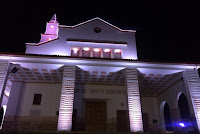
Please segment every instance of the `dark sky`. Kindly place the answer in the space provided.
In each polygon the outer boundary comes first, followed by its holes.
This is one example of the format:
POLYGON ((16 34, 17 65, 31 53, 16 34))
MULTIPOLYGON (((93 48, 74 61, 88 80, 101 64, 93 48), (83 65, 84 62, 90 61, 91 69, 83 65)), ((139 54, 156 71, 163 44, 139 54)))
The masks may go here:
POLYGON ((56 12, 59 24, 64 25, 74 25, 93 18, 95 17, 99 17, 112 24, 122 29, 133 29, 137 30, 136 36, 137 42, 138 56, 140 60, 179 61, 195 61, 200 62, 200 40, 199 36, 200 24, 200 9, 198 3, 186 2, 182 1, 176 2, 163 1, 159 2, 143 2, 143 0, 134 1, 136 0, 113 2, 103 1, 99 2, 95 1, 88 1, 86 2, 73 0, 73 2, 54 1, 37 1, 31 2, 28 0, 25 2, 20 0, 11 2, 12 1, 2 0, 0 6, 1 36, 0 52, 25 53, 25 43, 39 42, 41 33, 44 33, 46 24, 55 12, 56 12))

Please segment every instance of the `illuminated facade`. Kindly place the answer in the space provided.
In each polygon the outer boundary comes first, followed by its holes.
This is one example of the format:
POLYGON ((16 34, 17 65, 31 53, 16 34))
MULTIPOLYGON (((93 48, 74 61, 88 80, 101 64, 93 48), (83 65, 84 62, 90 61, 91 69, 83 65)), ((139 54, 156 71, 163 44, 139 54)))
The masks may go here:
POLYGON ((25 54, 0 54, 0 82, 2 126, 2 131, 80 131, 133 132, 159 132, 172 131, 177 132, 188 131, 196 131, 200 129, 200 83, 197 70, 199 64, 151 62, 142 61, 138 60, 136 47, 135 30, 123 30, 99 18, 95 18, 73 26, 60 25, 57 20, 55 14, 47 24, 45 33, 41 35, 40 43, 26 43, 26 50, 25 54), (184 116, 180 99, 184 95, 187 102, 189 116, 184 116), (169 105, 170 121, 167 119, 165 107, 167 103, 169 105), (188 124, 184 130, 181 127, 184 123, 188 124), (172 130, 169 129, 168 123, 172 125, 172 130))

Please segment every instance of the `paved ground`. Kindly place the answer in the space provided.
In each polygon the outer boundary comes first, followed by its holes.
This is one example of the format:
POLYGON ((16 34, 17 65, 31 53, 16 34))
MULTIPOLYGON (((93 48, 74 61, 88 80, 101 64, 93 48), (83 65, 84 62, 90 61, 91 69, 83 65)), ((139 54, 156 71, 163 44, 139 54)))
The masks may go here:
MULTIPOLYGON (((123 132, 1 132, 0 130, 0 134, 155 134, 153 133, 137 133, 123 132)), ((159 133, 154 133, 157 134, 159 133)), ((172 134, 174 133, 169 133, 172 134)))
POLYGON ((152 134, 150 133, 137 133, 123 132, 1 132, 0 130, 0 134, 152 134))

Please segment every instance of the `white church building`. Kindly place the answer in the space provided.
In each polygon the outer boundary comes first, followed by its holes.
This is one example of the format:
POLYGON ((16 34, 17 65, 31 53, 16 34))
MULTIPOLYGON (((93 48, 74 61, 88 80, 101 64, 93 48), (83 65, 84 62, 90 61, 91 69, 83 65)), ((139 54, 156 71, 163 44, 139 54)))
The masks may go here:
POLYGON ((123 30, 99 18, 95 18, 73 26, 60 25, 57 20, 56 15, 47 23, 45 33, 41 35, 40 43, 26 43, 26 49, 25 54, 0 54, 0 77, 1 131, 46 131, 51 132, 55 131, 112 132, 165 132, 169 131, 178 132, 200 131, 200 81, 197 69, 200 64, 192 63, 180 63, 158 62, 142 61, 138 60, 136 45, 135 30, 123 30))

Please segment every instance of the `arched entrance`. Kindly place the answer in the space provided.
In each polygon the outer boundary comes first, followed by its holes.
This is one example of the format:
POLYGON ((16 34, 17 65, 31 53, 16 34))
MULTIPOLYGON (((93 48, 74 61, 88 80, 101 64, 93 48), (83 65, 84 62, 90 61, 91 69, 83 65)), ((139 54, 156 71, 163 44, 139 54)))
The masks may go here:
POLYGON ((179 96, 178 103, 178 107, 180 112, 181 120, 187 122, 191 120, 191 116, 188 103, 185 95, 183 93, 179 96))
POLYGON ((164 114, 164 118, 165 122, 166 131, 173 131, 171 120, 170 112, 169 108, 169 104, 168 106, 167 101, 164 105, 164 109, 163 110, 164 114))
POLYGON ((2 124, 3 119, 3 115, 4 111, 3 107, 1 107, 0 112, 0 124, 2 124))
POLYGON ((5 114, 5 113, 7 106, 5 104, 2 108, 1 106, 0 113, 0 131, 2 128, 3 122, 5 114))
POLYGON ((197 132, 198 128, 197 130, 197 126, 196 119, 193 117, 191 115, 188 103, 186 96, 182 93, 181 93, 178 99, 178 106, 181 118, 181 121, 184 123, 186 128, 184 129, 185 133, 186 131, 197 132))

